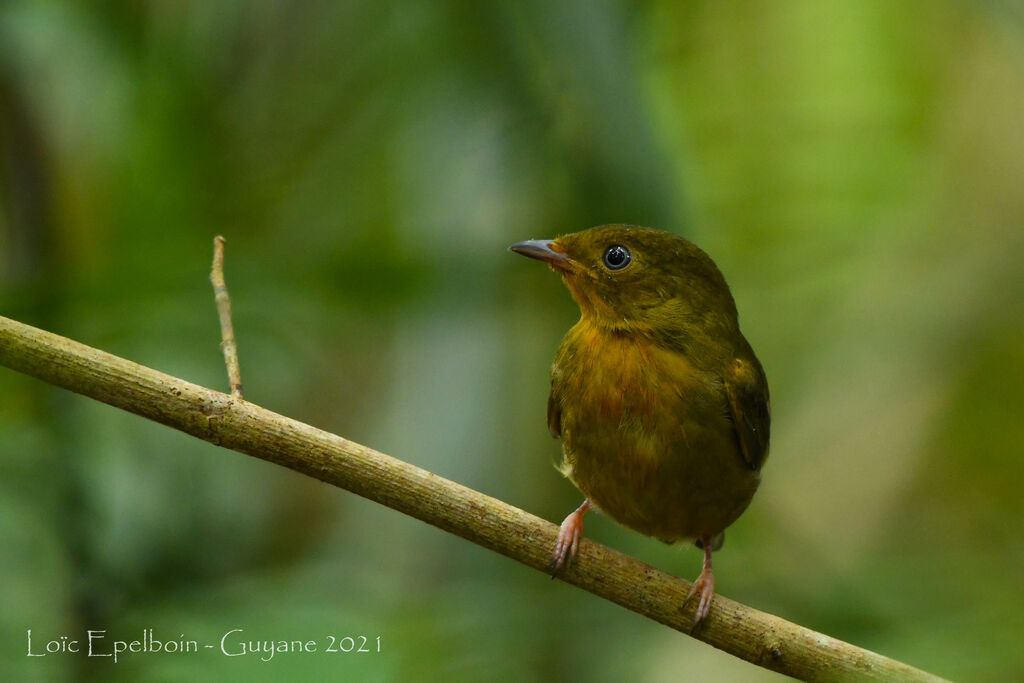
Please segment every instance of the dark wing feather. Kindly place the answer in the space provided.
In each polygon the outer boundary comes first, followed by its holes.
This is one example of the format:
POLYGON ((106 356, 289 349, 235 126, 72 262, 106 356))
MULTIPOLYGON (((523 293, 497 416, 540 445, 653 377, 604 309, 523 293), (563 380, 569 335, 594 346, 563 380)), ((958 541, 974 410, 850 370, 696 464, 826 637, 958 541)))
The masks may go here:
POLYGON ((761 366, 755 358, 747 359, 736 359, 728 376, 724 378, 731 415, 735 426, 742 455, 752 470, 759 470, 767 457, 769 445, 770 429, 770 409, 768 385, 761 366))
POLYGON ((561 432, 561 407, 555 392, 555 387, 552 385, 552 390, 549 396, 547 406, 547 419, 549 430, 554 438, 560 438, 561 432))

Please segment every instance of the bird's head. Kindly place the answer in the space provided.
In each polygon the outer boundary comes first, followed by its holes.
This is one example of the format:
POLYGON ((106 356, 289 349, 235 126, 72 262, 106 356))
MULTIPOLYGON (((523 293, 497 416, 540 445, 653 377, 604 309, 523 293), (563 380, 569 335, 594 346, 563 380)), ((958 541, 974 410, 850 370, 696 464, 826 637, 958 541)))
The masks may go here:
POLYGON ((604 225, 546 240, 530 240, 510 246, 511 251, 545 262, 560 275, 581 309, 582 316, 607 329, 626 332, 649 332, 659 337, 672 337, 693 332, 695 327, 707 331, 713 329, 732 330, 736 328, 736 308, 724 278, 709 256, 691 242, 675 234, 649 228, 624 225, 604 225))

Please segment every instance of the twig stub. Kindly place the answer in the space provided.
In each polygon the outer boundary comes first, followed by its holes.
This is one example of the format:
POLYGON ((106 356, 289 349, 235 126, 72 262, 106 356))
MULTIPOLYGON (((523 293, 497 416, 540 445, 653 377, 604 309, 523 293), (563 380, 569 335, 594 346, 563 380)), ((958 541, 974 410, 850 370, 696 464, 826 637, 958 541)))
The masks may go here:
POLYGON ((214 291, 215 301, 219 316, 222 337, 221 346, 227 370, 232 397, 243 399, 242 383, 236 343, 233 328, 230 297, 227 289, 223 270, 225 237, 217 235, 214 239, 214 255, 210 278, 214 291))

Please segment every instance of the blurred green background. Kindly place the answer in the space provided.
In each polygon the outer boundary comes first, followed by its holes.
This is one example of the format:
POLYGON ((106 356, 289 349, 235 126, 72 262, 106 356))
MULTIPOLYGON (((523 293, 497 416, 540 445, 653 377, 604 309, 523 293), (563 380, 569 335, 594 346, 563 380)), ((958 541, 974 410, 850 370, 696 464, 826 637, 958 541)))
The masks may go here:
MULTIPOLYGON (((12 0, 0 5, 0 312, 212 388, 227 388, 208 274, 214 234, 228 237, 227 267, 247 399, 417 464, 557 522, 581 496, 550 467, 559 450, 544 428, 549 363, 578 311, 553 273, 505 252, 510 243, 617 221, 669 228, 696 241, 715 258, 732 285, 744 330, 764 364, 772 387, 774 438, 763 487, 715 563, 723 595, 957 680, 1024 680, 1022 387, 1024 365, 1024 10, 1017 1, 694 2, 191 2, 12 0)), ((346 680, 751 681, 781 678, 409 518, 288 471, 226 451, 6 370, 0 370, 0 678, 7 680, 256 680, 337 675, 346 680), (40 640, 105 628, 110 638, 185 638, 214 643, 231 628, 263 641, 382 635, 380 654, 251 656, 139 654, 117 663, 78 656, 26 657, 26 629, 40 640)), ((598 516, 588 520, 587 535, 690 580, 699 572, 700 551, 646 539, 598 516)))

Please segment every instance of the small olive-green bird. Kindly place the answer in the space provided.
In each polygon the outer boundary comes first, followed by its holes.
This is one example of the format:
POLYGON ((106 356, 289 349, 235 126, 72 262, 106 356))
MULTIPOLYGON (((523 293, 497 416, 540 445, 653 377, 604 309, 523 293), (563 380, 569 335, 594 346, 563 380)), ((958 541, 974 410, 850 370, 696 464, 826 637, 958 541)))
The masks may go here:
POLYGON ((550 566, 557 575, 577 554, 585 513, 593 505, 626 527, 667 542, 694 540, 704 551, 703 569, 683 604, 699 593, 694 627, 708 615, 713 597, 712 551, 721 547, 725 530, 747 507, 759 485, 761 468, 768 453, 770 425, 769 390, 762 367, 738 326, 736 306, 725 279, 710 257, 694 244, 672 233, 627 225, 605 225, 549 240, 532 240, 512 245, 512 251, 547 263, 562 278, 581 310, 581 317, 564 338, 553 362, 547 415, 550 432, 563 443, 562 471, 587 498, 562 524, 550 566))

